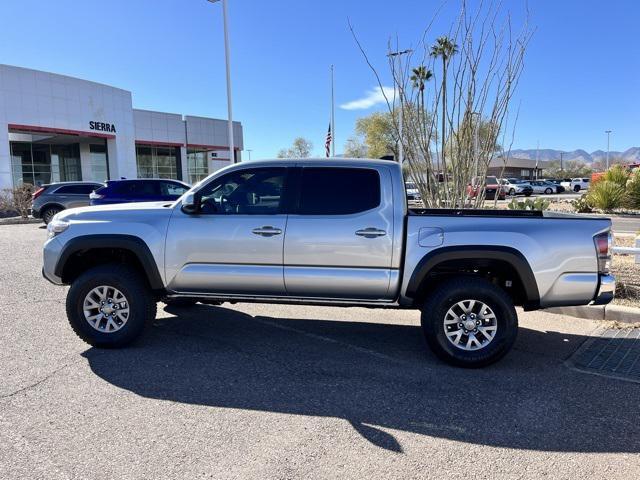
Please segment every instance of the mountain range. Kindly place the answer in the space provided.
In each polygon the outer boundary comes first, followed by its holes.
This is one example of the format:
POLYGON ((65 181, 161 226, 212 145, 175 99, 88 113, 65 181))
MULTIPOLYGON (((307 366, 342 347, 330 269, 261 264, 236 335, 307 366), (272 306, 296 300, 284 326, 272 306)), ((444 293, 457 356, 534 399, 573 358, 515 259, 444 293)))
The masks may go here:
MULTIPOLYGON (((552 149, 517 149, 510 152, 510 157, 529 159, 535 160, 537 154, 540 161, 549 161, 560 160, 560 154, 563 153, 563 161, 574 160, 578 160, 590 164, 594 162, 606 162, 606 151, 598 150, 590 153, 584 150, 580 149, 572 151, 564 151, 552 149)), ((618 151, 610 151, 609 157, 610 161, 620 159, 625 163, 640 162, 640 147, 632 147, 622 152, 618 151)))

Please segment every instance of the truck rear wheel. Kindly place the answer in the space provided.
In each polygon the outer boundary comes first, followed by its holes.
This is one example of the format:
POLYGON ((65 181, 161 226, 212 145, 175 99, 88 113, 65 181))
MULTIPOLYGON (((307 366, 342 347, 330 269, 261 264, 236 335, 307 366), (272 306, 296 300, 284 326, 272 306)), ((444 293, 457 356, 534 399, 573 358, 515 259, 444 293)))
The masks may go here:
POLYGON ((67 295, 66 306, 68 319, 75 333, 83 340, 94 347, 109 348, 116 348, 124 346, 135 340, 142 332, 146 324, 152 321, 156 315, 156 301, 145 280, 134 270, 125 266, 109 264, 91 268, 79 276, 72 284, 67 295))
POLYGON ((421 322, 426 341, 432 350, 439 358, 452 365, 470 368, 482 367, 497 361, 507 354, 514 344, 517 335, 518 325, 517 315, 511 299, 503 290, 484 279, 469 277, 459 277, 444 282, 428 297, 422 309, 421 322))

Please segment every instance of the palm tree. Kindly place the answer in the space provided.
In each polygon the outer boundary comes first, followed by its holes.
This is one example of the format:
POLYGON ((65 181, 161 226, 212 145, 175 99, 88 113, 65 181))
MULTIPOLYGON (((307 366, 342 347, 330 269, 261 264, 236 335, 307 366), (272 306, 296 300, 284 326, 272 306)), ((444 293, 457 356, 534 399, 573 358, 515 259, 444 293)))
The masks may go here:
POLYGON ((414 89, 418 89, 419 93, 418 102, 418 124, 424 133, 426 130, 426 125, 423 124, 426 122, 426 117, 424 109, 424 95, 425 83, 429 81, 433 76, 433 72, 422 65, 412 69, 413 73, 410 78, 414 89))
POLYGON ((424 91, 425 83, 431 79, 433 75, 431 71, 422 65, 412 69, 413 75, 409 78, 412 82, 414 88, 418 88, 421 93, 424 91))
POLYGON ((446 137, 445 133, 446 123, 446 95, 447 73, 447 68, 451 57, 458 52, 458 47, 453 40, 446 36, 438 37, 435 43, 431 48, 430 55, 435 58, 442 57, 442 130, 440 135, 442 146, 441 154, 444 164, 445 158, 445 145, 446 137))

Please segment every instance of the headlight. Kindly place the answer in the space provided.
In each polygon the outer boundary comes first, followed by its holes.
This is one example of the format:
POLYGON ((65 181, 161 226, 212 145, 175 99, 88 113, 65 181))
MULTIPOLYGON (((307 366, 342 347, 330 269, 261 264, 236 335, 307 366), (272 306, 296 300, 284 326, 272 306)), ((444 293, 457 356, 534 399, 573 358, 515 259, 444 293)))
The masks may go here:
POLYGON ((68 228, 70 224, 63 220, 59 220, 54 217, 47 226, 48 238, 52 238, 59 234, 63 232, 68 228))

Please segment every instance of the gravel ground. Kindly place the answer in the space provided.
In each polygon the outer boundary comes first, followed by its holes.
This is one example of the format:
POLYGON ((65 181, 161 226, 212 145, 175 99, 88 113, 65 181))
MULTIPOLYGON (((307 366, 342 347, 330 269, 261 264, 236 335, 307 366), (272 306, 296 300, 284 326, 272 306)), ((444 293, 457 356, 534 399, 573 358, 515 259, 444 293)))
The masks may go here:
POLYGON ((65 288, 52 286, 40 277, 40 249, 46 233, 35 225, 0 226, 0 324, 0 479, 92 479, 207 478, 268 479, 308 478, 375 479, 396 478, 532 478, 640 478, 640 432, 637 419, 640 384, 576 372, 564 363, 601 325, 595 322, 539 312, 520 312, 520 331, 515 350, 500 363, 482 370, 459 370, 439 363, 424 347, 417 312, 268 305, 198 306, 190 310, 160 309, 157 321, 135 345, 124 350, 106 351, 87 347, 68 327, 64 311, 65 288))
MULTIPOLYGON (((612 263, 612 273, 616 276, 617 286, 617 293, 614 303, 629 306, 640 307, 640 264, 635 264, 635 256, 631 255, 614 255, 612 263)), ((618 246, 630 247, 635 245, 635 237, 627 235, 628 236, 615 236, 615 244, 618 246)))

